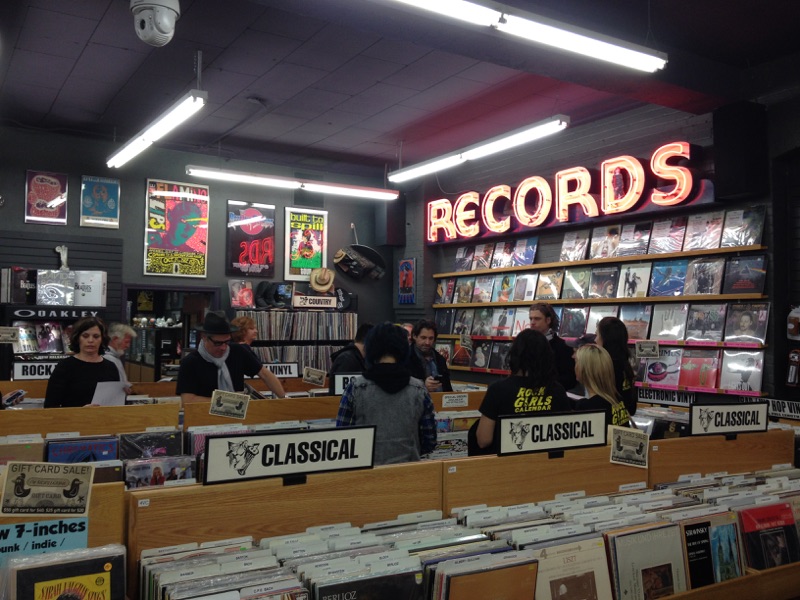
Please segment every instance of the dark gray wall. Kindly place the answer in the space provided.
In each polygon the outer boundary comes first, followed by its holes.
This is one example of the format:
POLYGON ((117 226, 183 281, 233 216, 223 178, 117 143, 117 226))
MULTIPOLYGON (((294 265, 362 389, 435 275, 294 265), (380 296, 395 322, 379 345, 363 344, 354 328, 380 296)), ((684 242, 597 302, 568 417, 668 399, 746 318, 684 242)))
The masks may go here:
MULTIPOLYGON (((123 243, 122 282, 129 285, 168 286, 183 289, 197 287, 220 286, 224 308, 228 306, 227 281, 224 272, 225 250, 225 212, 227 199, 269 203, 276 205, 276 281, 282 280, 284 264, 284 207, 295 205, 294 192, 217 182, 195 180, 185 175, 185 165, 192 164, 286 176, 295 175, 288 170, 268 165, 210 158, 206 156, 152 148, 120 169, 113 170, 106 168, 105 159, 116 148, 110 144, 54 133, 0 128, 0 195, 4 201, 0 209, 0 232, 15 231, 51 239, 55 247, 63 236, 78 235, 121 239, 123 243), (147 178, 152 178, 209 185, 210 191, 208 276, 204 278, 145 276, 143 270, 145 223, 145 192, 147 178), (64 226, 24 224, 25 173, 27 169, 69 173, 68 224, 64 226), (114 177, 121 180, 121 221, 119 230, 85 228, 78 225, 81 175, 114 177)), ((344 199, 333 196, 309 196, 311 207, 328 211, 328 266, 333 266, 333 253, 339 248, 355 241, 351 223, 355 223, 359 243, 374 246, 374 201, 344 199)), ((394 277, 391 248, 379 247, 387 262, 387 276, 380 281, 356 282, 338 274, 337 285, 359 295, 359 320, 378 322, 393 319, 391 296, 394 277)), ((304 177, 331 180, 331 176, 315 172, 310 168, 303 173, 304 177)), ((347 179, 347 183, 382 187, 381 182, 347 179)), ((53 252, 53 268, 58 268, 57 255, 53 252)), ((254 279, 254 287, 261 280, 254 279)))

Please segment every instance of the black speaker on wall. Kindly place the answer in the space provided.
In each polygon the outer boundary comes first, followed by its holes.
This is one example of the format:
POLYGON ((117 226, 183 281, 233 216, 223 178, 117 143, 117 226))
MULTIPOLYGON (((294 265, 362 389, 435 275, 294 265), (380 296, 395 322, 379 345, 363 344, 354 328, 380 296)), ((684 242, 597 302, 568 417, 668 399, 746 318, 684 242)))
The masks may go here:
POLYGON ((388 246, 401 247, 406 245, 406 202, 405 195, 401 192, 398 198, 394 201, 382 203, 376 206, 375 211, 375 241, 376 245, 384 245, 388 246))
POLYGON ((767 135, 767 115, 765 106, 749 102, 738 102, 719 108, 713 112, 714 161, 715 169, 715 194, 718 199, 731 200, 741 200, 766 195, 769 190, 769 151, 767 135))

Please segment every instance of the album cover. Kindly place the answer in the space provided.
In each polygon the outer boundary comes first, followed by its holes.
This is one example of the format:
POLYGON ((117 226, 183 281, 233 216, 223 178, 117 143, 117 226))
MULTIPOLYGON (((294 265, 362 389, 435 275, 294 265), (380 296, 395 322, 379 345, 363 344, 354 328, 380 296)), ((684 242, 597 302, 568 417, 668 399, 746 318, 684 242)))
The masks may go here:
POLYGON ((681 363, 681 368, 679 380, 679 385, 693 388, 716 389, 720 366, 720 351, 716 349, 684 348, 681 363))
POLYGON ((395 573, 373 574, 353 578, 345 581, 327 582, 322 582, 316 586, 315 598, 339 598, 366 599, 370 598, 391 599, 414 599, 421 598, 422 580, 422 573, 418 570, 395 573))
POLYGON ((449 308, 447 309, 439 309, 435 310, 435 323, 437 327, 437 335, 448 335, 452 333, 453 324, 455 309, 449 308))
POLYGON ((680 527, 676 524, 662 524, 632 531, 608 532, 608 542, 613 549, 611 554, 617 559, 613 563, 613 578, 616 589, 616 597, 642 600, 660 598, 673 595, 687 590, 686 571, 683 553, 683 543, 680 527))
POLYGON ((674 260, 656 261, 653 264, 649 290, 649 296, 678 296, 683 294, 685 280, 688 263, 688 259, 672 259, 674 260))
POLYGON ((494 286, 491 301, 494 302, 510 302, 515 286, 517 275, 512 273, 510 274, 499 274, 495 276, 494 286))
POLYGON ((561 338, 577 338, 583 335, 586 331, 586 325, 589 313, 589 306, 583 307, 565 306, 563 310, 558 333, 561 338))
POLYGON ((694 589, 736 578, 744 575, 744 569, 738 520, 735 512, 723 512, 713 515, 682 520, 680 524, 683 536, 687 567, 689 588, 694 589))
POLYGON ((738 513, 743 537, 747 565, 752 568, 761 570, 800 561, 800 545, 794 517, 789 503, 779 503, 740 509, 738 513))
POLYGON ((647 223, 627 224, 622 227, 616 256, 626 256, 643 255, 647 254, 651 231, 652 224, 648 221, 647 223))
POLYGON ((727 306, 725 303, 716 303, 712 304, 690 304, 687 319, 685 341, 702 342, 721 342, 723 336, 727 306))
POLYGON ((0 465, 5 465, 9 462, 13 461, 20 462, 42 462, 44 459, 44 439, 37 434, 28 436, 0 436, 0 465))
POLYGON ((589 297, 589 285, 592 271, 592 267, 568 267, 565 271, 562 289, 562 299, 585 299, 589 297))
POLYGON ((730 342, 748 344, 764 344, 766 340, 766 334, 770 308, 770 302, 758 302, 756 303, 737 303, 729 305, 725 328, 724 342, 730 342))
POLYGON ((529 307, 518 307, 515 312, 515 317, 512 335, 515 336, 526 329, 530 328, 529 307))
POLYGON ((88 436, 57 439, 49 439, 45 441, 45 461, 57 463, 84 463, 118 458, 118 450, 119 442, 117 436, 88 436))
POLYGON ((473 351, 470 366, 471 368, 482 369, 489 369, 489 361, 491 356, 492 342, 486 341, 475 341, 473 344, 473 351))
POLYGON ((598 533, 596 538, 578 541, 568 541, 552 544, 545 548, 535 550, 535 556, 539 562, 539 569, 537 577, 535 596, 536 600, 611 600, 612 595, 605 541, 598 533))
POLYGON ((688 218, 683 250, 705 250, 719 248, 720 244, 725 213, 724 209, 712 212, 692 215, 688 218))
POLYGON ((62 343, 62 328, 60 323, 56 322, 37 322, 35 326, 38 346, 38 351, 42 353, 59 353, 64 351, 62 343))
POLYGON ((434 300, 434 304, 450 304, 454 293, 456 280, 453 276, 452 278, 438 279, 436 283, 436 291, 434 300))
POLYGON ((183 451, 182 431, 148 431, 147 432, 125 433, 119 434, 119 459, 144 458, 155 458, 165 456, 181 455, 183 451))
POLYGON ((129 459, 124 461, 125 480, 127 489, 165 485, 166 482, 192 479, 196 478, 196 457, 183 455, 155 458, 129 459))
POLYGON ((39 269, 37 272, 37 305, 44 305, 69 306, 74 306, 75 285, 76 276, 74 271, 64 270, 45 270, 39 269))
POLYGON ((750 256, 729 258, 725 267, 724 283, 722 289, 722 294, 739 294, 743 293, 754 294, 762 294, 764 290, 766 275, 767 255, 752 255, 750 256))
POLYGON ((629 340, 643 340, 648 338, 648 333, 650 326, 652 314, 652 306, 644 304, 621 304, 620 309, 619 318, 627 328, 629 340))
POLYGON ((509 241, 496 243, 491 263, 491 269, 503 269, 513 266, 513 255, 515 247, 515 242, 509 241))
POLYGON ((615 298, 617 295, 617 286, 619 281, 620 267, 616 265, 612 266, 593 267, 591 270, 589 293, 589 298, 615 298))
POLYGON ((443 587, 446 591, 443 600, 474 600, 478 598, 496 598, 521 599, 528 598, 532 600, 537 578, 538 561, 530 559, 523 562, 516 561, 505 564, 501 561, 484 568, 477 568, 471 571, 463 571, 452 574, 445 572, 443 587))
POLYGON ((733 390, 745 392, 760 392, 761 390, 764 361, 764 351, 750 351, 735 349, 724 349, 722 353, 722 369, 720 375, 719 389, 733 390))
POLYGON ((471 303, 475 284, 475 276, 465 276, 463 277, 458 277, 456 281, 452 302, 453 304, 460 303, 471 303))
POLYGON ((538 237, 531 237, 517 240, 515 244, 512 259, 512 266, 528 266, 534 264, 538 245, 538 237))
POLYGON ((653 223, 648 250, 648 254, 659 254, 680 252, 683 247, 687 222, 687 218, 684 216, 668 219, 658 220, 653 223))
POLYGON ((451 361, 451 366, 469 367, 472 359, 472 347, 470 338, 466 337, 463 337, 455 341, 453 353, 451 361))
POLYGON ((650 334, 650 339, 664 341, 683 340, 685 336, 689 306, 687 302, 682 304, 656 304, 653 308, 652 324, 650 334))
POLYGON ((485 243, 476 245, 473 258, 472 270, 485 269, 490 269, 495 247, 495 243, 485 243))
POLYGON ((492 328, 493 308, 477 308, 474 315, 472 329, 470 333, 474 336, 492 336, 492 328))
POLYGON ((620 225, 609 225, 607 226, 601 226, 593 228, 591 236, 590 253, 589 258, 594 259, 618 256, 617 253, 620 236, 620 225))
POLYGON ((591 230, 581 230, 579 231, 572 231, 565 233, 561 249, 559 261, 563 262, 572 262, 586 259, 589 246, 589 242, 591 230))
POLYGON ((756 245, 760 245, 762 240, 766 213, 766 205, 759 205, 744 209, 730 210, 726 212, 721 242, 721 247, 734 247, 756 245))
POLYGON ((539 275, 535 300, 545 300, 558 299, 560 295, 563 279, 564 271, 561 269, 547 269, 539 272, 539 275))
POLYGON ((435 350, 443 357, 448 365, 452 364, 451 363, 451 359, 453 354, 454 347, 454 343, 451 339, 446 341, 437 341, 434 345, 435 350))
POLYGON ((16 266, 10 267, 10 302, 14 304, 36 305, 36 301, 37 269, 32 269, 16 266))
POLYGON ((684 295, 719 295, 722 285, 723 274, 725 267, 725 258, 697 258, 689 261, 687 268, 684 290, 684 295))
POLYGON ((492 323, 492 336, 499 337, 510 337, 511 335, 516 309, 514 308, 495 308, 493 312, 492 323))
POLYGON ((124 482, 124 473, 123 462, 118 459, 112 459, 110 460, 98 461, 93 463, 94 469, 94 474, 92 483, 124 482))
POLYGON ((538 273, 521 273, 517 274, 512 297, 512 301, 532 301, 534 298, 538 277, 538 273))
POLYGON ((13 321, 12 326, 18 328, 18 341, 13 344, 13 351, 15 354, 26 353, 37 353, 39 350, 39 345, 36 329, 36 323, 27 321, 13 321))
POLYGON ((652 263, 635 263, 621 266, 619 281, 617 291, 617 297, 622 298, 642 298, 647 297, 648 288, 651 278, 652 263))
POLYGON ((454 265, 454 271, 467 271, 471 270, 475 251, 475 246, 463 246, 458 248, 457 247, 454 265))
POLYGON ((471 331, 475 313, 475 309, 456 309, 452 330, 452 334, 461 335, 469 335, 471 331))
POLYGON ((680 372, 683 348, 659 348, 659 358, 653 358, 641 359, 640 366, 639 380, 645 383, 666 386, 673 386, 677 387, 679 383, 680 372))
POLYGON ((499 370, 508 371, 509 367, 507 359, 511 346, 511 342, 493 342, 489 364, 489 368, 493 370, 499 370))
POLYGON ((235 309, 248 309, 255 308, 255 300, 252 281, 240 279, 236 280, 228 280, 228 286, 230 302, 231 307, 235 309))
POLYGON ((617 317, 618 313, 618 305, 593 305, 589 307, 589 312, 586 324, 586 334, 592 334, 596 333, 597 325, 602 318, 609 317, 617 317))
POLYGON ((126 554, 124 546, 116 544, 83 550, 64 551, 12 559, 8 566, 8 576, 10 588, 10 598, 14 600, 45 600, 61 598, 65 600, 125 600, 126 594, 125 586, 126 554))
POLYGON ((475 282, 471 302, 489 302, 491 301, 495 278, 493 275, 480 275, 475 278, 475 282))

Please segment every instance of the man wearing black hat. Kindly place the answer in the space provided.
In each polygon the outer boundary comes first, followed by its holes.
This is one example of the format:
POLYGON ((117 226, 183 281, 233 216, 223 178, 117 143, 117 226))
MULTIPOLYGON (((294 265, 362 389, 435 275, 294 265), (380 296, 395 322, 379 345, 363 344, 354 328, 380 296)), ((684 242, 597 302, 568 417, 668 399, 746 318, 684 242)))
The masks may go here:
POLYGON ((196 328, 202 334, 196 351, 181 359, 176 391, 181 397, 183 403, 209 401, 215 389, 240 392, 244 391, 244 376, 257 376, 263 380, 274 396, 280 398, 285 397, 285 392, 278 378, 262 364, 255 354, 246 347, 231 342, 231 333, 238 329, 230 325, 223 313, 210 312, 205 315, 204 323, 196 328))

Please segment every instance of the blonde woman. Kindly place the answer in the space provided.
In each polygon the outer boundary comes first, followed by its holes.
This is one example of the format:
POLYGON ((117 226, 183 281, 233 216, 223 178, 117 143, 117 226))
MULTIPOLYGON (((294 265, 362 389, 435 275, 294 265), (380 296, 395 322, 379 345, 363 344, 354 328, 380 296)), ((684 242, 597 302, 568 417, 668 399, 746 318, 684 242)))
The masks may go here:
POLYGON ((576 376, 579 382, 584 386, 586 398, 575 402, 576 411, 604 410, 606 414, 606 425, 629 426, 630 416, 616 389, 613 364, 610 354, 603 348, 595 344, 585 344, 576 350, 576 376))

